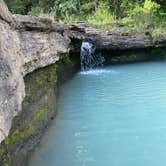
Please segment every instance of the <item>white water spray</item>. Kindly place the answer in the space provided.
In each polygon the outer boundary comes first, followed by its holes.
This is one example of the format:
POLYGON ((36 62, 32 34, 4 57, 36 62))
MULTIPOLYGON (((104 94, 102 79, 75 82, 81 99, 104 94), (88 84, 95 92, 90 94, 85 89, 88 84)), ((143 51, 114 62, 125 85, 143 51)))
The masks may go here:
POLYGON ((100 55, 102 54, 96 51, 96 46, 93 44, 87 41, 83 41, 85 42, 82 42, 81 51, 80 60, 81 58, 81 70, 84 71, 92 69, 99 66, 102 66, 104 61, 105 61, 104 57, 100 55))

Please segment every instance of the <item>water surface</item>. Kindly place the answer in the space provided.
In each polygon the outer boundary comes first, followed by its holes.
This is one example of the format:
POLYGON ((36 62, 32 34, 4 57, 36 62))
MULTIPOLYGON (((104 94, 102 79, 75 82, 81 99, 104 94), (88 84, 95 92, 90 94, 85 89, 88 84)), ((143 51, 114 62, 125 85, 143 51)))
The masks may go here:
POLYGON ((64 85, 61 89, 58 114, 54 122, 43 138, 39 147, 37 147, 30 160, 29 166, 166 166, 166 61, 162 62, 153 62, 113 66, 112 66, 86 72, 79 73, 71 80, 64 85))

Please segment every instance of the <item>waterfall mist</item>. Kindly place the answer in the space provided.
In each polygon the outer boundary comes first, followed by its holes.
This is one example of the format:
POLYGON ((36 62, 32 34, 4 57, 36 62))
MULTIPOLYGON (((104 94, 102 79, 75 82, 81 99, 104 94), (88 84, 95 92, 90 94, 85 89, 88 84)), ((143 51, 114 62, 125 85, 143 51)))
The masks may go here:
POLYGON ((81 70, 84 71, 92 69, 99 66, 102 66, 104 61, 105 61, 104 57, 100 54, 102 53, 97 50, 97 46, 91 42, 85 40, 85 41, 82 42, 81 49, 81 53, 80 57, 81 63, 81 70))

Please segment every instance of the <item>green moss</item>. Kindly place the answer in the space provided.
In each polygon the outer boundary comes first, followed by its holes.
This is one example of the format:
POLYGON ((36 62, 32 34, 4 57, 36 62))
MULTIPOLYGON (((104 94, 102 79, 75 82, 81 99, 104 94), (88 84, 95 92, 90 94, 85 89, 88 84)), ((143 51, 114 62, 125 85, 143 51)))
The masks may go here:
POLYGON ((3 156, 4 152, 4 151, 3 147, 0 147, 0 158, 3 156))
POLYGON ((16 116, 15 116, 13 120, 13 124, 14 126, 19 122, 20 118, 18 115, 16 116))
POLYGON ((35 72, 28 75, 24 78, 26 86, 26 97, 23 104, 23 108, 28 108, 32 103, 36 103, 40 98, 44 94, 48 91, 47 90, 55 86, 57 82, 57 65, 56 64, 40 69, 36 71, 35 72))
POLYGON ((69 56, 67 56, 62 60, 65 65, 72 65, 73 64, 69 56))
MULTIPOLYGON (((12 145, 19 141, 24 140, 26 140, 32 135, 36 132, 38 124, 37 122, 40 122, 43 118, 47 116, 47 108, 45 106, 41 106, 37 111, 33 117, 32 122, 31 120, 31 124, 30 124, 26 122, 27 125, 23 127, 23 126, 20 128, 15 129, 10 135, 9 137, 5 139, 5 144, 8 145, 12 145)), ((18 119, 18 117, 16 117, 14 121, 15 121, 15 125, 17 123, 18 119)), ((0 149, 0 157, 2 152, 0 149)))
POLYGON ((10 145, 15 143, 20 140, 25 139, 26 139, 32 135, 34 132, 35 134, 36 128, 34 125, 30 124, 25 128, 23 129, 16 129, 9 137, 5 139, 5 143, 6 145, 10 145))
POLYGON ((47 108, 43 106, 44 107, 40 107, 38 111, 35 115, 34 117, 34 121, 37 122, 41 121, 46 115, 47 117, 47 108))
POLYGON ((11 158, 9 154, 7 154, 6 159, 5 166, 11 166, 11 158))
MULTIPOLYGON (((23 79, 25 79, 26 87, 26 97, 23 103, 23 109, 25 110, 29 108, 29 106, 30 106, 37 102, 48 90, 48 89, 52 88, 56 85, 57 81, 57 65, 55 64, 53 65, 51 65, 42 69, 36 70, 35 72, 28 75, 23 79)), ((17 127, 12 129, 8 138, 6 138, 5 143, 7 145, 12 145, 20 141, 24 141, 28 139, 30 136, 34 134, 38 127, 38 122, 40 122, 43 118, 47 116, 47 107, 43 106, 40 106, 37 111, 33 111, 32 115, 29 117, 33 117, 31 119, 27 117, 23 125, 22 122, 21 118, 20 120, 20 115, 16 117, 15 118, 13 122, 13 126, 17 127), (19 125, 18 124, 22 124, 19 128, 19 125)))
POLYGON ((48 69, 50 70, 46 73, 48 73, 48 79, 47 79, 49 83, 49 85, 55 85, 55 84, 57 81, 57 69, 55 64, 55 66, 48 69))
POLYGON ((30 124, 22 133, 22 138, 26 139, 30 136, 35 133, 36 129, 36 127, 34 125, 30 124))

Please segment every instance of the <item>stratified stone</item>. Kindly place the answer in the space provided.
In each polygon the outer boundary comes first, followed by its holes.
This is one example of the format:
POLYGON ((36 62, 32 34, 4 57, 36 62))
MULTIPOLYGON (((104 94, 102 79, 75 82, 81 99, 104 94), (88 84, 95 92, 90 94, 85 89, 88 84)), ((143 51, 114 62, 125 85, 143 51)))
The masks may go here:
POLYGON ((24 15, 20 15, 18 14, 13 16, 16 26, 16 29, 23 30, 38 30, 43 31, 48 30, 52 28, 52 20, 48 18, 36 17, 37 16, 24 15))
POLYGON ((12 119, 16 116, 21 109, 22 102, 25 95, 24 84, 23 78, 21 72, 22 62, 23 62, 22 58, 22 54, 20 46, 20 41, 17 32, 12 30, 10 26, 5 22, 0 20, 0 141, 2 141, 9 133, 11 126, 12 119))

